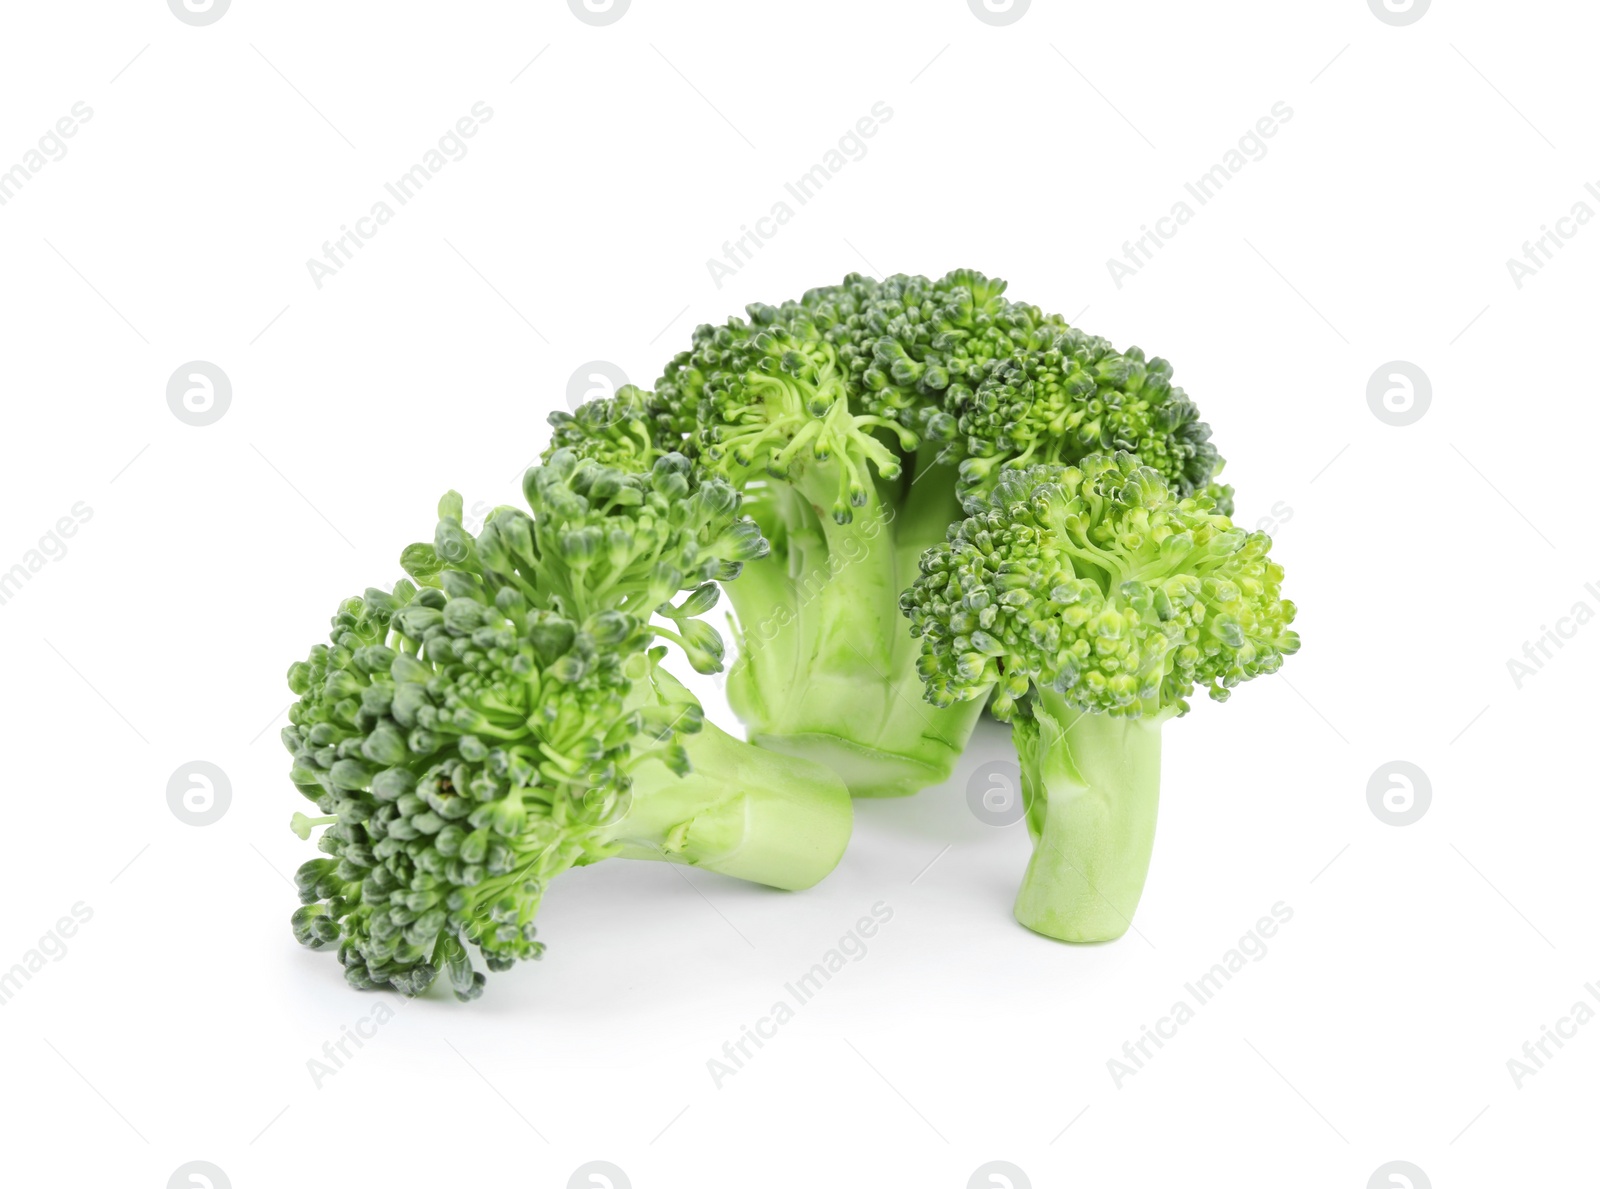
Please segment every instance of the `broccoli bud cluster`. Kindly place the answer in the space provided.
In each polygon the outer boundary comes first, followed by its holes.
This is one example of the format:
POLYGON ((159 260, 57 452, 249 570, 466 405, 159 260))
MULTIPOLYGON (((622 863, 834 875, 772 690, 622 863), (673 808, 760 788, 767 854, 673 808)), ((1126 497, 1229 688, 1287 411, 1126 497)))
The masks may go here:
POLYGON ((675 433, 654 395, 630 384, 619 388, 613 396, 587 401, 572 412, 556 411, 548 417, 553 430, 548 455, 565 448, 604 465, 626 471, 649 472, 658 458, 682 447, 681 433, 675 433))
POLYGON ((1003 298, 1004 283, 961 269, 935 282, 923 277, 896 276, 880 282, 853 273, 839 285, 810 290, 798 301, 747 307, 747 317, 697 328, 691 348, 674 359, 657 385, 656 401, 692 440, 695 453, 740 482, 755 472, 787 479, 809 462, 840 462, 838 488, 827 511, 842 524, 864 505, 874 476, 891 481, 900 475, 904 460, 925 443, 954 444, 958 421, 946 406, 962 402, 990 367, 1025 348, 1045 346, 1066 323, 1003 298))
POLYGON ((658 694, 655 668, 665 650, 649 647, 657 635, 678 641, 702 672, 720 668, 721 638, 695 617, 715 603, 716 586, 767 548, 734 491, 718 481, 697 482, 682 455, 663 455, 647 472, 623 471, 560 450, 547 465, 530 469, 523 486, 532 512, 498 508, 475 539, 462 527, 462 498, 452 492, 441 501, 434 541, 407 547, 401 561, 413 579, 345 601, 334 618, 330 638, 288 671, 296 701, 282 739, 293 756, 292 780, 326 817, 295 820, 301 836, 326 823, 318 847, 328 856, 305 863, 296 877, 303 904, 292 920, 296 937, 314 949, 336 947, 351 985, 420 994, 444 970, 458 998, 475 998, 485 982, 467 955, 473 945, 491 972, 542 954, 533 921, 544 889, 556 874, 615 853, 609 832, 628 809, 633 770, 650 758, 681 774, 690 768, 680 737, 701 728, 701 707, 677 693, 658 694), (653 613, 674 621, 676 631, 650 625, 653 613), (679 607, 669 601, 683 589, 693 592, 679 607))
POLYGON ((1046 345, 1053 333, 1066 328, 1065 322, 1034 307, 1004 300, 1005 283, 966 269, 953 271, 937 281, 920 276, 894 275, 880 283, 853 273, 840 285, 809 290, 799 302, 788 303, 767 315, 787 323, 808 322, 838 350, 863 410, 918 432, 924 440, 943 442, 954 439, 956 425, 945 409, 952 398, 980 380, 989 365, 1030 347, 1046 345))
POLYGON ((846 524, 865 503, 875 473, 892 480, 901 472, 901 456, 873 434, 881 429, 905 451, 915 451, 917 435, 891 421, 855 410, 847 374, 836 347, 807 319, 785 321, 773 307, 750 306, 751 321, 732 319, 723 327, 702 326, 696 333, 694 349, 677 357, 658 386, 658 399, 677 409, 694 409, 693 447, 699 459, 740 482, 755 472, 786 479, 811 464, 839 463, 828 510, 837 522, 846 524))
POLYGON ((1053 690, 1075 709, 1129 717, 1188 709, 1186 699, 1198 685, 1220 701, 1240 682, 1276 671, 1300 643, 1291 629, 1295 606, 1279 596, 1283 570, 1269 558, 1267 534, 1237 529, 1207 494, 1181 498, 1167 478, 1130 453, 1088 455, 1078 467, 1045 465, 1004 473, 990 495, 968 500, 965 518, 951 527, 947 542, 923 555, 920 577, 902 597, 902 609, 922 643, 919 667, 931 703, 944 706, 997 691, 993 710, 1008 719, 1034 687, 1053 690))
POLYGON ((419 993, 444 966, 459 997, 476 996, 484 977, 472 971, 463 945, 478 945, 492 970, 541 953, 532 921, 543 882, 588 851, 622 792, 626 747, 594 731, 618 718, 629 683, 612 648, 602 654, 594 629, 612 635, 625 625, 613 622, 585 627, 549 612, 534 611, 511 589, 489 604, 473 589, 453 595, 401 581, 390 595, 376 589, 346 603, 336 617, 332 645, 320 645, 290 672, 290 688, 300 695, 283 740, 294 755, 294 782, 333 822, 318 843, 330 857, 307 862, 296 877, 305 905, 294 917, 295 935, 314 949, 337 944, 351 984, 419 993), (562 751, 561 772, 541 755, 541 743, 562 751))
MULTIPOLYGON (((957 420, 966 456, 959 469, 965 495, 991 490, 1005 470, 1052 463, 1072 464, 1092 453, 1128 451, 1161 474, 1182 497, 1204 489, 1223 464, 1194 403, 1172 381, 1172 366, 1162 358, 1147 359, 1137 346, 1120 353, 1105 339, 1070 329, 1057 336, 1046 349, 1030 349, 1001 360, 971 389, 955 394, 946 407, 957 420)), ((1222 503, 1219 510, 1231 515, 1231 501, 1222 503)), ((1232 491, 1212 493, 1228 501, 1232 491)))
MULTIPOLYGON (((1182 496, 1206 489, 1223 464, 1193 402, 1172 381, 1172 365, 1135 347, 1118 353, 1107 340, 1073 329, 1060 317, 1005 298, 1006 283, 971 270, 955 270, 938 280, 900 274, 880 282, 856 274, 778 306, 751 304, 746 317, 696 329, 692 348, 672 360, 653 397, 637 398, 652 426, 678 429, 691 440, 690 450, 741 483, 753 471, 788 479, 797 464, 838 458, 846 464, 831 514, 843 524, 863 504, 874 473, 889 481, 900 475, 903 458, 924 445, 936 445, 942 461, 959 462, 963 494, 991 490, 1001 471, 1045 463, 1072 464, 1090 453, 1129 450, 1167 477, 1182 496)), ((1213 484, 1210 493, 1225 513, 1231 510, 1231 489, 1213 484)), ((575 443, 580 436, 569 414, 551 418, 575 443)), ((595 418, 615 415, 603 401, 595 418)))

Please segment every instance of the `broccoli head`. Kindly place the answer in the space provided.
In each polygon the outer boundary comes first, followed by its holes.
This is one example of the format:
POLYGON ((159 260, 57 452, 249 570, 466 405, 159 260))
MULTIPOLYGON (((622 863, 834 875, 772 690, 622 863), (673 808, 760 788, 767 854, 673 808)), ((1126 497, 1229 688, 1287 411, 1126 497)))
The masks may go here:
POLYGON ((1275 672, 1298 647, 1293 604, 1281 598, 1282 569, 1270 558, 1267 534, 1236 528, 1208 493, 1183 497, 1160 472, 1127 452, 1090 455, 1073 467, 1047 465, 1003 473, 991 494, 973 498, 945 543, 927 553, 901 605, 921 643, 920 670, 932 705, 991 698, 996 716, 1012 722, 1035 850, 1017 905, 1018 920, 1038 931, 1067 940, 1103 940, 1125 932, 1142 891, 1154 835, 1161 724, 1188 711, 1188 697, 1199 687, 1221 702, 1243 681, 1275 672))
POLYGON ((739 651, 727 684, 730 704, 762 745, 832 763, 861 795, 905 794, 947 778, 982 708, 962 706, 936 710, 921 702, 914 647, 898 614, 898 596, 916 573, 916 560, 961 512, 957 497, 958 425, 950 407, 963 406, 982 377, 1015 352, 1046 347, 1066 323, 1004 298, 1005 283, 960 269, 938 280, 902 275, 879 281, 856 275, 778 305, 751 304, 746 317, 696 330, 691 348, 671 361, 652 398, 701 466, 742 488, 774 551, 728 590, 737 618, 739 651))
POLYGON ((443 498, 434 540, 402 552, 410 579, 341 604, 329 639, 288 672, 297 697, 282 739, 294 758, 291 779, 324 816, 294 815, 297 834, 326 825, 318 844, 326 856, 303 865, 297 879, 304 906, 293 917, 295 936, 314 949, 336 948, 351 985, 418 994, 445 971, 458 998, 478 996, 486 978, 473 964, 472 947, 490 972, 542 954, 534 923, 543 891, 563 870, 615 856, 676 860, 783 888, 807 887, 828 872, 841 854, 851 824, 847 790, 831 772, 766 755, 705 723, 700 705, 662 666, 670 640, 704 673, 721 667, 721 638, 697 616, 716 603, 717 586, 767 551, 757 526, 740 512, 740 495, 719 481, 701 482, 682 455, 663 455, 645 472, 619 470, 562 450, 524 478, 528 511, 499 507, 475 538, 463 528, 461 496, 443 498))

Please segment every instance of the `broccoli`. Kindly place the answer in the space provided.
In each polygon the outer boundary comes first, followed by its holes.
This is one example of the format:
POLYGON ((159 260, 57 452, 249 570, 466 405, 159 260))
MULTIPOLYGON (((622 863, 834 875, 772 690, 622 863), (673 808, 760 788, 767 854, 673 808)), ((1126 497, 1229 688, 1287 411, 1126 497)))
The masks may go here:
POLYGON ((857 275, 780 306, 752 305, 746 318, 697 329, 692 348, 673 359, 653 394, 625 388, 613 398, 552 416, 554 444, 600 460, 638 465, 655 453, 678 450, 746 493, 746 506, 772 545, 772 555, 752 562, 727 590, 736 616, 737 656, 726 681, 729 702, 759 746, 825 762, 842 773, 857 795, 905 794, 947 778, 982 707, 931 708, 922 701, 915 666, 916 649, 898 614, 898 595, 915 574, 917 559, 957 516, 958 418, 944 408, 951 393, 1024 347, 1045 347, 1066 324, 1001 298, 1005 283, 960 270, 937 282, 901 275, 880 283, 857 275))
POLYGON ((323 816, 295 815, 291 826, 303 839, 321 825, 320 857, 299 869, 295 936, 313 949, 335 948, 353 987, 420 994, 444 971, 458 999, 476 998, 485 983, 468 950, 475 945, 490 972, 542 954, 534 922, 544 888, 563 871, 613 856, 671 860, 784 889, 804 889, 828 874, 841 856, 852 826, 849 791, 832 771, 740 743, 704 720, 700 704, 662 665, 670 640, 701 673, 721 667, 722 641, 699 617, 717 602, 718 585, 765 555, 768 546, 727 483, 701 476, 681 454, 659 454, 647 468, 617 468, 561 450, 524 477, 528 511, 498 507, 474 539, 462 527, 462 498, 451 492, 441 502, 433 543, 408 546, 400 561, 411 577, 340 605, 330 640, 288 671, 297 698, 282 738, 294 758, 291 779, 323 816))
POLYGON ((1241 682, 1276 671, 1298 647, 1293 604, 1280 598, 1281 568, 1269 558, 1269 536, 1236 528, 1206 491, 1182 498, 1171 480, 1127 451, 1089 455, 1075 466, 1045 465, 1003 472, 991 492, 969 499, 966 518, 950 527, 948 540, 922 557, 921 575, 903 597, 902 608, 921 644, 919 668, 934 706, 976 703, 992 696, 995 715, 1012 723, 1034 851, 1015 904, 1016 919, 1038 933, 1073 942, 1111 940, 1126 932, 1143 889, 1153 845, 1159 784, 1161 725, 1188 710, 1187 698, 1198 685, 1220 702, 1241 682))

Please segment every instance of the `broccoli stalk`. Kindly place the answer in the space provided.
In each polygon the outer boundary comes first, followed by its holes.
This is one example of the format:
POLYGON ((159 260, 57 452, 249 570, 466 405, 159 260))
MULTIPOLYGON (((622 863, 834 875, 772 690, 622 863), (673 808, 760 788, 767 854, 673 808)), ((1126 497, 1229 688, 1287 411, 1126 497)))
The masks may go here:
POLYGON ((1019 922, 1044 935, 1077 942, 1114 939, 1127 931, 1142 893, 1154 839, 1163 723, 1188 711, 1187 698, 1198 685, 1220 702, 1241 682, 1276 671, 1300 643, 1291 629, 1295 606, 1279 596, 1283 570, 1269 559, 1267 534, 1236 529, 1207 493, 1181 498, 1166 478, 1127 452, 1090 455, 1075 467, 1048 465, 1006 472, 988 497, 974 497, 944 544, 924 556, 921 576, 903 598, 903 608, 923 646, 919 666, 934 705, 991 698, 995 716, 1013 723, 1029 828, 1036 845, 1015 909, 1019 922))
POLYGON ((849 799, 837 775, 821 765, 791 760, 735 738, 707 721, 683 742, 689 771, 680 774, 658 759, 642 765, 633 774, 632 804, 611 835, 620 857, 677 861, 736 878, 787 890, 802 890, 815 884, 837 865, 851 832, 852 816, 849 799))
POLYGON ((1041 934, 1069 941, 1094 941, 1120 937, 1128 928, 1142 894, 1153 848, 1159 794, 1161 725, 1178 712, 1170 707, 1145 717, 1112 716, 1078 709, 1053 690, 1035 690, 1029 716, 1015 716, 1012 736, 1019 758, 1028 826, 1035 846, 1014 906, 1018 921, 1041 934))
POLYGON ((533 923, 548 882, 570 868, 618 856, 681 862, 786 889, 808 887, 832 870, 848 841, 852 815, 847 789, 828 769, 771 756, 704 723, 700 704, 661 665, 670 639, 702 673, 721 667, 722 641, 698 616, 714 606, 720 582, 765 554, 766 544, 726 483, 700 480, 682 455, 664 455, 644 472, 624 471, 560 451, 523 482, 531 512, 497 508, 475 539, 463 530, 461 496, 445 496, 433 543, 407 547, 401 561, 413 579, 345 601, 334 619, 332 637, 289 671, 296 702, 283 738, 294 757, 292 780, 325 816, 296 815, 291 826, 304 838, 320 824, 323 857, 301 867, 295 935, 313 949, 336 947, 351 985, 419 994, 444 970, 458 998, 474 998, 485 985, 469 954, 474 946, 491 972, 543 954, 533 923))
POLYGON ((750 508, 758 520, 771 519, 772 555, 751 565, 726 589, 737 618, 737 655, 726 682, 729 704, 759 746, 829 764, 858 795, 902 795, 945 780, 960 754, 982 707, 957 706, 939 710, 925 704, 915 666, 917 647, 898 612, 899 593, 915 578, 920 553, 938 542, 959 510, 954 494, 954 467, 939 466, 923 475, 909 496, 898 491, 918 476, 905 474, 887 499, 877 483, 858 514, 842 525, 806 501, 803 484, 774 486, 750 508))

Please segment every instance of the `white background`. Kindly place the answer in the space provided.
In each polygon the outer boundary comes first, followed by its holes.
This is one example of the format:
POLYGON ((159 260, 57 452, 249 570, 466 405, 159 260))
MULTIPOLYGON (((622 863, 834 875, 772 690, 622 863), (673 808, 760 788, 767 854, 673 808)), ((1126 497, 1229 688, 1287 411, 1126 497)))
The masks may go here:
POLYGON ((80 100, 94 116, 0 211, 5 413, 0 570, 18 562, 80 500, 93 515, 1 610, 9 768, 0 970, 23 959, 78 901, 94 916, 0 1011, 5 1184, 161 1186, 187 1161, 212 1161, 235 1187, 356 1183, 562 1185, 585 1161, 613 1161, 636 1186, 963 1185, 984 1161, 1009 1160, 1036 1186, 1210 1184, 1361 1189, 1385 1161, 1410 1160, 1438 1187, 1592 1183, 1600 1023, 1587 1026, 1518 1090, 1505 1064, 1600 981, 1594 902, 1593 672, 1600 629, 1585 626, 1518 689, 1506 663, 1580 601, 1600 610, 1593 509, 1595 224, 1518 289, 1505 263, 1596 186, 1591 6, 1458 0, 1394 28, 1358 0, 1312 5, 1035 3, 1019 23, 990 28, 960 0, 814 0, 806 5, 638 0, 616 25, 590 28, 556 0, 478 5, 247 3, 200 29, 148 1, 8 5, 0 45, 0 170, 15 164, 80 100), (986 727, 948 787, 859 807, 857 840, 830 881, 797 896, 620 860, 562 877, 542 910, 546 959, 495 978, 479 1003, 411 1002, 319 1089, 306 1062, 388 1000, 349 992, 332 957, 293 944, 289 874, 314 851, 290 834, 283 670, 319 638, 340 597, 389 581, 448 486, 488 504, 511 500, 576 367, 599 358, 648 385, 696 325, 860 271, 940 273, 964 265, 1009 278, 1012 294, 1167 357, 1217 433, 1244 523, 1270 522, 1306 645, 1281 674, 1169 726, 1162 826, 1136 936, 1075 949, 1024 932, 1008 913, 1029 841, 968 811, 966 780, 1010 744, 986 727), (1295 915, 1255 961, 1120 1090, 1105 1066, 1279 900, 1295 915), (720 1089, 706 1065, 879 900, 894 916, 853 963, 720 1089), (320 290, 305 265, 481 100, 493 120, 320 290), (706 265, 881 100, 893 118, 737 275, 714 284, 706 265), (1115 283, 1106 265, 1281 100, 1294 117, 1138 274, 1115 283), (1389 360, 1412 361, 1432 379, 1432 406, 1411 426, 1386 425, 1367 405, 1368 377, 1389 360), (1426 771, 1433 801, 1422 821, 1397 829, 1368 809, 1368 779, 1396 758, 1426 771), (215 825, 188 825, 167 808, 168 777, 196 758, 226 771, 233 802, 215 825), (167 409, 168 376, 198 358, 232 378, 227 414, 197 429, 167 409))

